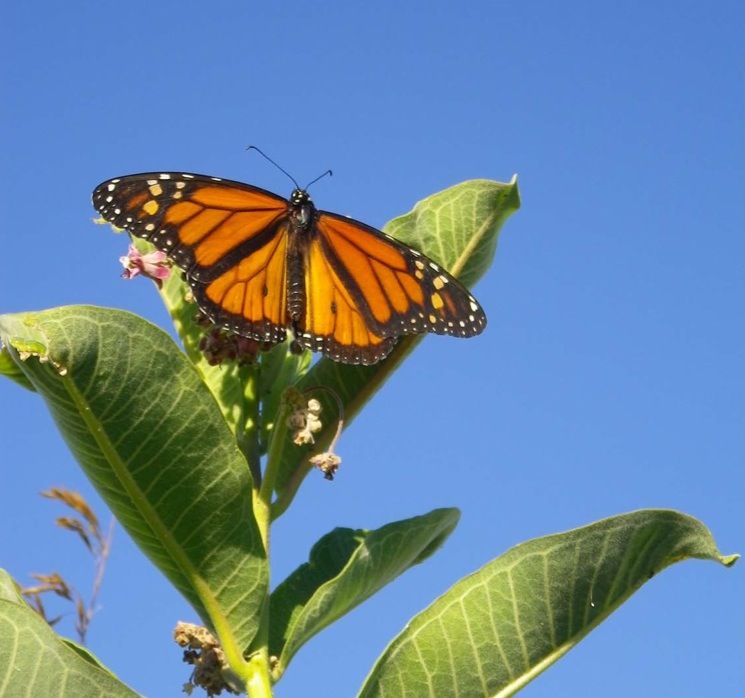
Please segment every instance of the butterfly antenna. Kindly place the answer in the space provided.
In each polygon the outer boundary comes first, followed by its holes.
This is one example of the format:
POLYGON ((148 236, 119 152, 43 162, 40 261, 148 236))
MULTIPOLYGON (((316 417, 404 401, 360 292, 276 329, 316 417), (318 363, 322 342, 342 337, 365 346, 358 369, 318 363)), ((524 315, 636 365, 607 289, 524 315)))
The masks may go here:
POLYGON ((300 189, 298 182, 283 168, 280 166, 260 149, 256 145, 251 145, 246 148, 246 150, 255 150, 269 162, 286 175, 294 184, 296 189, 300 189))
POLYGON ((331 169, 329 169, 314 179, 306 185, 305 189, 307 190, 310 186, 324 177, 328 175, 329 176, 333 176, 333 173, 331 169))

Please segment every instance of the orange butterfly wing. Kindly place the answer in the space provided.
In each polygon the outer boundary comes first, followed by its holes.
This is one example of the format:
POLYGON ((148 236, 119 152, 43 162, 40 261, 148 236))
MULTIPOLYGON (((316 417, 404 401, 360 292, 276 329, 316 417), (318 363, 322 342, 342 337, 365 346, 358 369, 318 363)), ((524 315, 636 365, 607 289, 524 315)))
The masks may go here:
POLYGON ((184 270, 199 307, 215 322, 245 336, 273 343, 285 340, 288 322, 286 307, 286 254, 288 234, 288 201, 274 194, 242 183, 186 173, 147 173, 108 180, 97 187, 93 195, 94 206, 106 220, 136 236, 146 239, 165 252, 184 270))
POLYGON ((372 364, 385 357, 392 350, 397 336, 427 332, 465 337, 479 334, 486 325, 485 314, 473 296, 452 276, 433 261, 382 232, 357 221, 327 212, 319 212, 315 226, 316 234, 310 244, 305 267, 306 315, 297 340, 304 346, 325 353, 335 360, 351 363, 372 364))

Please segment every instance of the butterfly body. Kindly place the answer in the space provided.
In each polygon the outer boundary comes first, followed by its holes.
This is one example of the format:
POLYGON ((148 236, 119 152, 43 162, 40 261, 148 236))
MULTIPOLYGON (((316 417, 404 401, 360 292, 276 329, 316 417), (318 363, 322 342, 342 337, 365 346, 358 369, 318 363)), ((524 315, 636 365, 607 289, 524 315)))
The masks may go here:
POLYGON ((93 205, 105 219, 163 250, 184 271, 198 306, 212 321, 241 335, 271 344, 282 342, 290 331, 299 345, 345 363, 373 364, 388 355, 401 335, 429 332, 465 337, 481 333, 487 320, 475 298, 452 276, 429 258, 384 233, 352 219, 317 209, 306 191, 297 187, 288 199, 251 185, 200 175, 181 173, 147 173, 106 180, 93 191, 93 205))
POLYGON ((305 270, 307 263, 307 254, 317 212, 307 192, 301 189, 294 189, 289 198, 289 215, 290 227, 288 234, 287 271, 287 310, 294 334, 298 334, 300 330, 300 323, 305 310, 305 270))

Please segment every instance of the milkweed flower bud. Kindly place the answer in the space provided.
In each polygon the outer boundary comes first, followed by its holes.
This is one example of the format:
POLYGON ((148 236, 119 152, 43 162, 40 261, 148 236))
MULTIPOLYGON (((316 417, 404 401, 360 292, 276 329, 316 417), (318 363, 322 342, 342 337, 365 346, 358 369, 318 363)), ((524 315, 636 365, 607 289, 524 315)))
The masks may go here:
POLYGON ((287 420, 287 425, 293 432, 293 442, 297 445, 313 444, 315 441, 313 434, 319 432, 323 426, 319 416, 323 408, 317 399, 311 398, 305 403, 300 403, 295 405, 293 410, 287 420))
POLYGON ((314 456, 309 459, 310 463, 321 470, 327 480, 333 480, 341 462, 341 458, 333 452, 324 452, 314 456))
POLYGON ((160 250, 144 254, 139 251, 134 245, 130 245, 127 254, 118 259, 123 266, 124 270, 121 276, 126 279, 131 279, 140 274, 155 281, 159 288, 162 287, 162 281, 170 276, 171 270, 170 262, 168 261, 166 253, 160 250))

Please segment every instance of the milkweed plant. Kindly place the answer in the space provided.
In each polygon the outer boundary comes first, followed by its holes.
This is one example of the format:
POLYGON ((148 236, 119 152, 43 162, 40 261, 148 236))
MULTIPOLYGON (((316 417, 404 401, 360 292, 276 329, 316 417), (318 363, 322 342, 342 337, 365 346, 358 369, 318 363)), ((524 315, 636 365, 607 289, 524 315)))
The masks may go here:
MULTIPOLYGON (((285 342, 270 349, 212 326, 198 313, 182 276, 170 272, 165 256, 139 240, 122 261, 125 276, 153 278, 173 321, 179 342, 141 317, 123 311, 90 306, 72 306, 0 316, 0 373, 43 398, 77 461, 130 537, 187 600, 197 616, 175 626, 174 636, 190 665, 188 690, 198 686, 209 695, 244 692, 252 698, 267 698, 303 644, 411 567, 422 563, 442 545, 458 522, 459 511, 447 507, 371 529, 336 528, 316 541, 306 562, 269 591, 270 531, 273 522, 287 513, 306 476, 315 470, 332 479, 342 464, 337 437, 417 346, 418 336, 403 337, 387 359, 371 366, 345 365, 291 350, 285 342)), ((562 656, 649 579, 668 565, 691 557, 732 565, 738 556, 722 556, 705 525, 673 510, 641 510, 521 543, 463 578, 411 619, 373 664, 357 696, 472 697, 511 696, 562 656)), ((58 634, 24 597, 8 573, 0 571, 0 683, 7 695, 136 696, 86 648, 58 634)), ((504 183, 473 179, 427 198, 385 228, 389 234, 431 257, 470 288, 491 266, 501 225, 520 206, 517 182, 504 183)))

